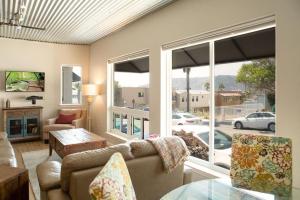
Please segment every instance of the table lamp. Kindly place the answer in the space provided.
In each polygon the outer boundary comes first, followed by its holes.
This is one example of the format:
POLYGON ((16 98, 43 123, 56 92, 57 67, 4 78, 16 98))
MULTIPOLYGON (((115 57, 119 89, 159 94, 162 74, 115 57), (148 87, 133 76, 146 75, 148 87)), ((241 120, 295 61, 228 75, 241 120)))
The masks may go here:
POLYGON ((95 84, 83 84, 82 87, 82 95, 87 97, 88 107, 87 113, 88 125, 88 130, 91 131, 91 121, 90 110, 90 106, 93 101, 94 96, 97 96, 99 94, 97 85, 95 84))

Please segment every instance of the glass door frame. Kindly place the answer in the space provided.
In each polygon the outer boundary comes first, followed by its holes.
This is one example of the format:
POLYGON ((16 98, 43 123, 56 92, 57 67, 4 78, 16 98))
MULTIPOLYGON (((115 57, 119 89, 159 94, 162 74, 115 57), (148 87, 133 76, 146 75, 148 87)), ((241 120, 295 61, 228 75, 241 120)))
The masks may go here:
POLYGON ((15 138, 24 137, 24 117, 8 117, 7 120, 6 124, 7 128, 6 128, 8 133, 8 137, 11 138, 15 138), (11 130, 10 126, 11 128, 10 122, 13 121, 18 121, 16 120, 20 120, 20 126, 21 128, 20 133, 12 136, 11 134, 11 130))
POLYGON ((23 125, 24 127, 23 134, 26 138, 26 136, 31 136, 38 135, 40 131, 39 128, 40 120, 39 122, 39 117, 37 116, 25 116, 23 120, 23 125), (31 119, 36 119, 37 123, 36 124, 37 130, 37 134, 28 133, 27 129, 28 125, 28 121, 26 121, 31 119))

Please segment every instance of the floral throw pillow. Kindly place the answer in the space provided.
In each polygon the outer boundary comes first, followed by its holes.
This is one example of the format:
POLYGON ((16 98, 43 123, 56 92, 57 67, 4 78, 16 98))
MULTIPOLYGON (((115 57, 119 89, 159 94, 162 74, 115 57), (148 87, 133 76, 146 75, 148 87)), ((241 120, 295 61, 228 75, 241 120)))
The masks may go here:
POLYGON ((290 191, 292 184, 292 144, 291 139, 279 137, 245 134, 233 134, 232 153, 232 157, 230 175, 233 181, 236 186, 243 187, 248 189, 266 192, 284 194, 290 191))
POLYGON ((92 182, 89 187, 89 192, 92 200, 136 200, 136 198, 134 190, 126 164, 121 154, 119 153, 114 153, 110 159, 100 172, 95 178, 92 182))

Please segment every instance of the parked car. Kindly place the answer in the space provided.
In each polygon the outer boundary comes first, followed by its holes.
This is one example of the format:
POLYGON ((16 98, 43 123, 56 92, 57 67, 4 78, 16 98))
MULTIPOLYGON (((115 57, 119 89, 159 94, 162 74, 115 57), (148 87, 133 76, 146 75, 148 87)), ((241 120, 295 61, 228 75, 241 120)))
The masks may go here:
POLYGON ((201 120, 200 117, 195 116, 189 113, 173 113, 172 116, 172 125, 187 125, 196 124, 200 124, 201 120))
POLYGON ((232 123, 233 126, 238 129, 248 128, 253 129, 267 129, 273 132, 275 132, 275 114, 274 114, 270 112, 256 112, 250 114, 245 117, 242 117, 234 119, 232 123))
MULTIPOLYGON (((214 134, 214 155, 215 165, 228 169, 230 169, 231 161, 231 153, 232 137, 225 133, 217 129, 215 129, 214 134)), ((199 139, 209 148, 209 126, 197 125, 182 125, 180 126, 174 126, 172 127, 173 131, 182 131, 182 130, 188 133, 193 133, 193 135, 199 139)))

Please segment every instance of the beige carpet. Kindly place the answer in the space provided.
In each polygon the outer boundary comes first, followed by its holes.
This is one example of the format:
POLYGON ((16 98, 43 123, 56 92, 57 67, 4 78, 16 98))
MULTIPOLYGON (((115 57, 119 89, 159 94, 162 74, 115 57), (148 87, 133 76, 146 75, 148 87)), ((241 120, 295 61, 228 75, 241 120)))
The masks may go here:
POLYGON ((36 200, 40 200, 40 190, 36 173, 36 166, 39 164, 48 160, 53 161, 60 161, 61 163, 61 158, 53 151, 52 155, 53 156, 49 157, 49 152, 48 148, 43 150, 27 152, 22 153, 22 156, 26 169, 28 169, 29 173, 29 179, 35 196, 36 200))

